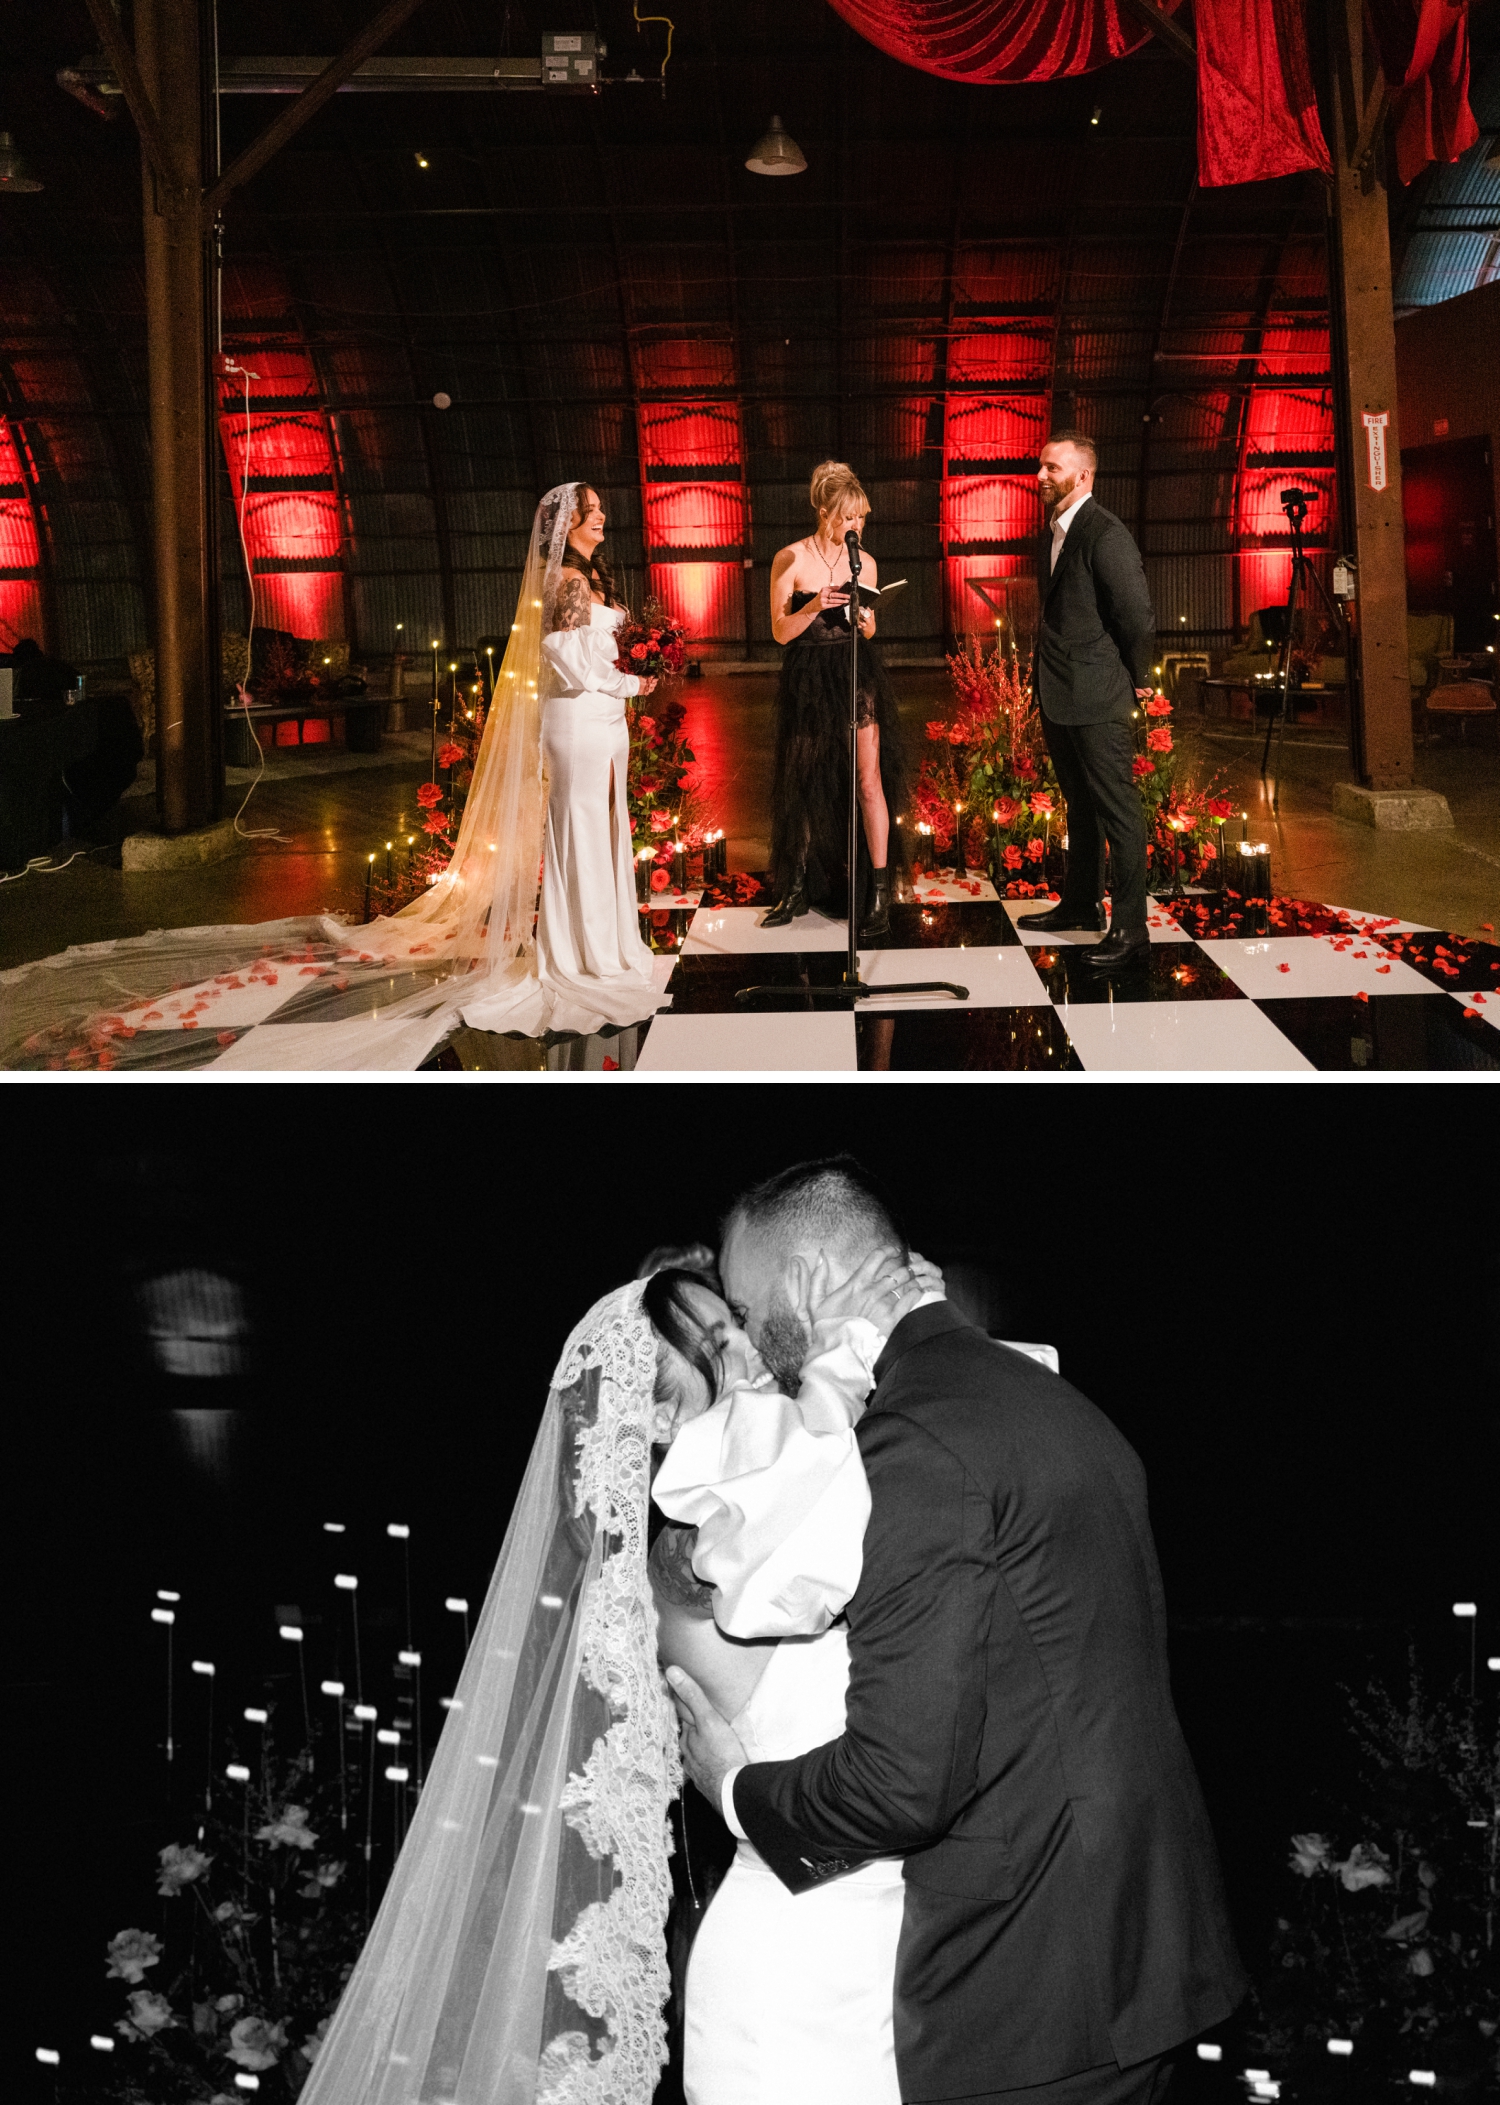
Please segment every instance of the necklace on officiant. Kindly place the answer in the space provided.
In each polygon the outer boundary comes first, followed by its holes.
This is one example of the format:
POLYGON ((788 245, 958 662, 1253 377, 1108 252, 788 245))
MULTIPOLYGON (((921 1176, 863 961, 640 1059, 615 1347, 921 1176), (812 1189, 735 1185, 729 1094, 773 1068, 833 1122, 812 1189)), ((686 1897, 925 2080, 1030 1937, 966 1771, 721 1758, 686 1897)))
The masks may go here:
MULTIPOLYGON (((833 572, 836 568, 839 557, 837 552, 831 562, 824 554, 821 543, 820 532, 816 532, 811 539, 811 544, 829 572, 829 581, 830 587, 834 582, 833 572)), ((842 543, 838 544, 840 553, 847 553, 842 543)))

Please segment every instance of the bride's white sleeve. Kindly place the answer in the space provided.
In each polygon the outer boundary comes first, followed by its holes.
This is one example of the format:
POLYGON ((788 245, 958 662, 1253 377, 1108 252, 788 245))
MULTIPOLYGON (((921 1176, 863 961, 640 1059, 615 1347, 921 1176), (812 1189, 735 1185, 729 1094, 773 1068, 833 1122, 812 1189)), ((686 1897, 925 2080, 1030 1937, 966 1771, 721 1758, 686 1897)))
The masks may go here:
POLYGON ((557 630, 542 637, 542 654, 560 678, 566 692, 594 691, 621 698, 631 698, 639 692, 640 682, 636 675, 621 673, 615 661, 615 639, 611 630, 593 627, 557 630))
POLYGON ((699 1530, 692 1561, 695 1573, 715 1590, 714 1619, 726 1634, 743 1640, 820 1634, 843 1608, 859 1583, 870 1496, 855 1434, 883 1339, 872 1323, 858 1318, 816 1326, 795 1401, 767 1386, 745 1385, 681 1428, 652 1487, 657 1504, 671 1519, 699 1530))

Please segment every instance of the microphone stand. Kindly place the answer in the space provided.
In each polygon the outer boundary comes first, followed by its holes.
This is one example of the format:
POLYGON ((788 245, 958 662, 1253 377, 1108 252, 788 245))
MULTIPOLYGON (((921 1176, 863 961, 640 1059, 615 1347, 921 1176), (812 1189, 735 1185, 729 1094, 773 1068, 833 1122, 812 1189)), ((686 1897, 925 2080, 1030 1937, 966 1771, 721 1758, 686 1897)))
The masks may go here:
POLYGON ((858 682, 860 540, 853 529, 845 537, 850 567, 850 592, 845 611, 851 627, 849 724, 848 907, 848 942, 844 974, 836 987, 789 988, 786 984, 753 986, 736 991, 735 1000, 740 1007, 758 1004, 790 1007, 849 1008, 871 997, 944 992, 967 1002, 969 989, 951 982, 935 981, 872 986, 859 976, 857 875, 859 832, 858 769, 859 686, 858 682))

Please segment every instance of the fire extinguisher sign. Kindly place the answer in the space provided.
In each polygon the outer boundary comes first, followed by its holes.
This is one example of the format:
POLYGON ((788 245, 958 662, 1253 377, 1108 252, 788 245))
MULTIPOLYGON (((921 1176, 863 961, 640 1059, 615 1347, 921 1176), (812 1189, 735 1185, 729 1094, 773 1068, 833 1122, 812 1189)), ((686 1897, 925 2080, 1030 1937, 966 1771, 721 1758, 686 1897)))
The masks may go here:
POLYGON ((1388 482, 1387 435, 1390 419, 1388 411, 1376 413, 1365 411, 1362 416, 1367 445, 1367 476, 1370 489, 1377 492, 1385 490, 1388 482))

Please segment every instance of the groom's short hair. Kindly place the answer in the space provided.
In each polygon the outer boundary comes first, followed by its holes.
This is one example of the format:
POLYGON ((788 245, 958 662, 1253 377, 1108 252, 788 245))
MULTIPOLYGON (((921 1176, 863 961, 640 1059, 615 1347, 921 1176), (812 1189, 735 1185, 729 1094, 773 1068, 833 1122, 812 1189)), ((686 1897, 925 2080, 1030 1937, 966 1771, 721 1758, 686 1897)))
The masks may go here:
POLYGON ((774 1236, 790 1254, 797 1248, 815 1246, 853 1255, 887 1244, 897 1247, 904 1262, 909 1256, 907 1240, 888 1198, 872 1175, 851 1155, 843 1154, 789 1167, 762 1182, 738 1198, 724 1224, 725 1232, 741 1221, 758 1235, 774 1236))

